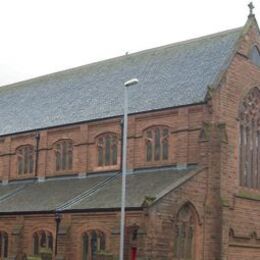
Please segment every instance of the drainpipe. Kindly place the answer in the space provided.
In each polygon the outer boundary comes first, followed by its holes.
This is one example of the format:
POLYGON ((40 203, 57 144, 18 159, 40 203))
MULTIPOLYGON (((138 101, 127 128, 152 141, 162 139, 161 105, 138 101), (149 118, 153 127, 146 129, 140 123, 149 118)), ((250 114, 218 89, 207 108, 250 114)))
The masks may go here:
POLYGON ((35 137, 36 142, 35 155, 35 176, 39 175, 38 174, 38 165, 39 149, 40 133, 38 132, 36 132, 35 137))
POLYGON ((121 136, 121 149, 120 164, 120 173, 122 173, 123 157, 123 133, 124 123, 124 119, 123 116, 120 120, 121 136))

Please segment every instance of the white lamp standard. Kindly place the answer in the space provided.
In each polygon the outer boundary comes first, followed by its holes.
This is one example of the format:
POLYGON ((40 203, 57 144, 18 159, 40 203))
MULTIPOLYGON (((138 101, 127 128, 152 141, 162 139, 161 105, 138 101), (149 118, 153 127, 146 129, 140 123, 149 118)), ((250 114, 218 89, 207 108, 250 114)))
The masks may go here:
POLYGON ((124 243, 125 223, 125 207, 126 187, 126 182, 127 162, 127 136, 128 124, 127 126, 128 120, 128 87, 129 87, 138 83, 138 79, 135 78, 125 82, 124 85, 124 113, 123 134, 123 151, 122 172, 122 180, 121 201, 121 212, 120 233, 120 260, 124 260, 124 243))

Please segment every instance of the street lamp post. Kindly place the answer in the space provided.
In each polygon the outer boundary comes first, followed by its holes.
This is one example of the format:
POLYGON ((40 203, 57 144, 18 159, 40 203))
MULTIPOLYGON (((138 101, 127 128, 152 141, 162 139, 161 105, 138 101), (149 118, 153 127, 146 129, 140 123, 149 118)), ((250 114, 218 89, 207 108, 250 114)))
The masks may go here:
POLYGON ((124 83, 124 114, 123 135, 123 151, 122 172, 122 180, 121 201, 121 212, 120 233, 120 260, 124 260, 124 243, 125 223, 125 207, 126 187, 126 182, 127 162, 127 136, 128 124, 127 126, 128 120, 128 87, 129 87, 138 83, 138 79, 132 79, 124 83))
POLYGON ((59 225, 60 227, 61 217, 61 213, 59 211, 55 211, 55 217, 56 227, 56 231, 55 236, 56 234, 55 243, 55 256, 57 256, 58 239, 59 225))

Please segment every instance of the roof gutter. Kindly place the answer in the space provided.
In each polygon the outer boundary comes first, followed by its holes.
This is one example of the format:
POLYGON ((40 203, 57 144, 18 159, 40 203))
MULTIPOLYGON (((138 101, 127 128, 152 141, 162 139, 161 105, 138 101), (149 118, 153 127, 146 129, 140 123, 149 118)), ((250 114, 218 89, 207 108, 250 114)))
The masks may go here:
MULTIPOLYGON (((100 213, 105 212, 103 213, 112 212, 120 212, 121 208, 95 208, 91 209, 70 209, 59 211, 59 213, 63 214, 82 213, 100 213)), ((45 214, 43 215, 54 214, 54 216, 57 212, 57 210, 49 210, 45 211, 27 211, 7 212, 0 212, 0 216, 7 216, 26 215, 40 215, 45 214)), ((143 211, 143 207, 126 207, 125 210, 129 212, 136 211, 143 211)))

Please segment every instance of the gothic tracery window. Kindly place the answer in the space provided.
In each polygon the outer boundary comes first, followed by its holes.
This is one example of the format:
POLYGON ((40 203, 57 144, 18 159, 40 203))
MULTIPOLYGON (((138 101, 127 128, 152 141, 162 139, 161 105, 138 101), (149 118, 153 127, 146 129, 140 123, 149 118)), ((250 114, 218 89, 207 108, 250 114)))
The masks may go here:
POLYGON ((145 135, 145 140, 146 160, 148 162, 164 160, 168 160, 169 146, 169 131, 167 127, 154 126, 146 130, 145 135))
POLYGON ((175 243, 174 252, 175 259, 182 260, 190 260, 194 259, 195 235, 195 215, 193 211, 193 210, 189 204, 187 204, 182 207, 177 216, 176 229, 175 243))
POLYGON ((8 257, 8 236, 6 232, 0 232, 0 259, 7 259, 8 257))
POLYGON ((240 185, 245 186, 251 188, 256 188, 260 189, 260 91, 258 88, 254 88, 247 95, 242 102, 240 109, 239 117, 240 123, 240 185))
POLYGON ((51 232, 43 230, 36 232, 33 235, 33 252, 35 256, 39 255, 43 249, 46 253, 46 250, 50 252, 51 254, 53 251, 53 236, 51 232))
POLYGON ((27 146, 23 146, 17 149, 16 153, 17 155, 17 162, 18 162, 17 166, 18 174, 21 175, 25 174, 29 174, 33 173, 34 167, 34 151, 33 146, 29 145, 25 145, 27 146))
POLYGON ((97 144, 97 148, 98 156, 97 160, 98 162, 98 166, 102 167, 103 166, 108 166, 117 165, 118 159, 117 160, 118 153, 117 148, 118 150, 118 143, 116 135, 111 133, 108 133, 98 137, 97 144))
POLYGON ((260 150, 260 92, 258 88, 254 88, 247 95, 242 102, 240 109, 239 117, 240 123, 240 185, 246 187, 259 189, 260 187, 260 150))
POLYGON ((72 142, 71 140, 62 140, 54 144, 54 149, 56 157, 56 171, 72 170, 72 167, 73 149, 72 142))
POLYGON ((253 47, 250 53, 250 58, 254 64, 257 64, 255 65, 260 66, 260 51, 258 47, 257 46, 253 46, 253 47))
POLYGON ((90 230, 92 231, 85 232, 82 239, 83 239, 83 260, 93 260, 97 259, 97 253, 106 249, 105 240, 105 236, 103 232, 96 230, 90 230))

